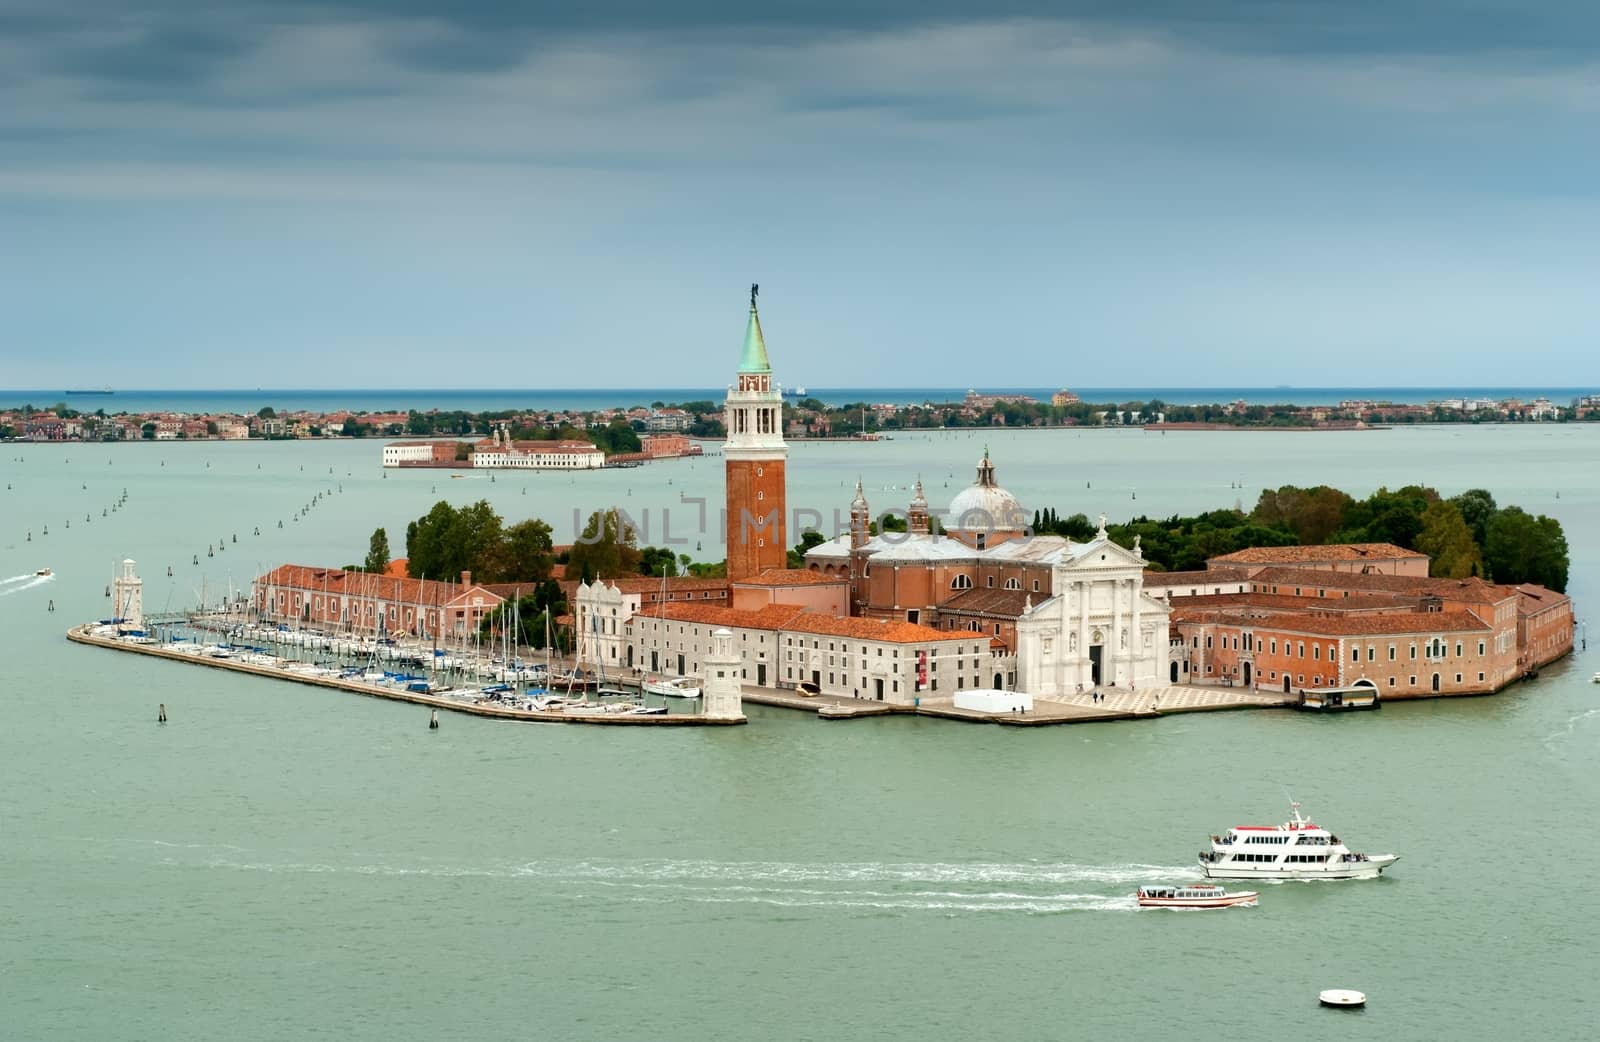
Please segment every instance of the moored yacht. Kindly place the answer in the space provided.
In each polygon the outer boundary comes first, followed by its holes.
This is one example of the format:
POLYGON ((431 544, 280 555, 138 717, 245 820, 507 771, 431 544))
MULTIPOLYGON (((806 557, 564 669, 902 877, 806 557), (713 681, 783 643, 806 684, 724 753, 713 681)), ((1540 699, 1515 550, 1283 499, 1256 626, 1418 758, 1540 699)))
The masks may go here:
POLYGON ((1299 803, 1292 803, 1292 820, 1279 826, 1235 826, 1222 835, 1212 835, 1210 849, 1199 854, 1200 864, 1207 877, 1225 879, 1341 879, 1374 878, 1398 859, 1395 854, 1369 855, 1350 851, 1337 836, 1302 817, 1299 803))
POLYGON ((670 697, 687 698, 691 699, 700 697, 701 689, 693 678, 685 677, 644 681, 643 688, 644 693, 670 697))

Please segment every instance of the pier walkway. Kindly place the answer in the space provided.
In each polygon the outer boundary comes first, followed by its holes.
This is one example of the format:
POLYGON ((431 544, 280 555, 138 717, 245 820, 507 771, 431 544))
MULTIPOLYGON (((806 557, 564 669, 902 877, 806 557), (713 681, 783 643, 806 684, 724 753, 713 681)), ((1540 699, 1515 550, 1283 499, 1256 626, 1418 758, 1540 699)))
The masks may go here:
POLYGON ((395 701, 489 718, 554 723, 641 726, 723 726, 745 724, 745 718, 710 718, 697 714, 631 715, 620 713, 579 712, 571 713, 531 711, 453 699, 441 693, 424 693, 393 686, 334 676, 321 675, 270 665, 211 657, 150 644, 136 643, 94 633, 99 624, 77 626, 66 633, 70 641, 114 651, 140 654, 188 664, 209 667, 395 701))

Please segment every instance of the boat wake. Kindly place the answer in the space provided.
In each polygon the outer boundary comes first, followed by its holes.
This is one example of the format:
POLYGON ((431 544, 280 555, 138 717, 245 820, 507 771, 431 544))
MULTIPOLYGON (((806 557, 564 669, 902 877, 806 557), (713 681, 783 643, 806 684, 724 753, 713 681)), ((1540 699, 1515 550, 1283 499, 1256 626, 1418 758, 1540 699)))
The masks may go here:
POLYGON ((543 861, 507 866, 258 864, 222 857, 210 861, 210 867, 254 871, 410 876, 415 875, 527 879, 568 899, 579 896, 597 900, 657 904, 688 903, 852 910, 865 913, 912 914, 931 911, 948 914, 989 913, 1049 914, 1084 911, 1127 911, 1136 907, 1129 888, 1153 878, 1168 880, 1197 877, 1195 868, 1131 863, 1122 865, 862 862, 857 863, 739 862, 705 860, 543 861))
POLYGON ((1545 736, 1544 743, 1547 748, 1562 740, 1569 738, 1585 721, 1600 715, 1600 708, 1592 708, 1570 717, 1563 728, 1545 736))
POLYGON ((54 577, 50 575, 42 576, 34 574, 14 577, 0 581, 0 597, 14 595, 47 583, 51 582, 54 577))

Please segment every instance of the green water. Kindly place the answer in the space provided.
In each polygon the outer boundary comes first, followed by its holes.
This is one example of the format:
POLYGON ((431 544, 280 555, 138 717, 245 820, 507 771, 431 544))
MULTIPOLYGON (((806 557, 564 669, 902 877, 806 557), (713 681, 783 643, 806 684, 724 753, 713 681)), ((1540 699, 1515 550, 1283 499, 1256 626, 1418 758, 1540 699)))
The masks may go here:
MULTIPOLYGON (((386 524, 398 548, 405 523, 442 495, 460 503, 486 495, 511 519, 539 513, 566 528, 573 506, 683 507, 679 495, 721 497, 716 460, 601 474, 461 479, 412 472, 379 477, 376 443, 1 448, 0 580, 52 566, 52 581, 0 583, 0 1039, 1175 1039, 1222 1032, 1310 1039, 1580 1039, 1594 1036, 1596 802, 1600 761, 1600 654, 1581 654, 1494 698, 1392 705, 1380 713, 1321 719, 1280 712, 1201 714, 1148 722, 1035 730, 900 719, 836 722, 754 708, 750 727, 683 731, 518 725, 448 715, 434 733, 421 709, 68 645, 60 633, 73 621, 102 615, 113 561, 138 558, 149 610, 183 606, 284 560, 337 564, 361 558, 372 526, 386 524), (1359 849, 1403 855, 1381 881, 1266 886, 1259 908, 1210 913, 1135 912, 1130 896, 1138 882, 1185 879, 1207 834, 1233 824, 1281 821, 1288 791, 1359 849), (1321 1011, 1315 992, 1335 985, 1368 991, 1367 1011, 1321 1011), (289 518, 318 491, 341 486, 296 522, 289 518), (100 517, 126 486, 127 506, 100 517), (211 559, 206 544, 240 537, 211 559)), ((1473 485, 1564 521, 1581 619, 1600 594, 1599 429, 1525 427, 1330 434, 1011 433, 989 438, 1002 481, 1029 507, 1157 515, 1252 500, 1262 483, 1329 481, 1352 491, 1421 480, 1451 493, 1473 485)), ((966 483, 985 441, 963 435, 795 449, 790 504, 843 509, 858 473, 875 507, 899 504, 920 473, 936 503, 966 483)))

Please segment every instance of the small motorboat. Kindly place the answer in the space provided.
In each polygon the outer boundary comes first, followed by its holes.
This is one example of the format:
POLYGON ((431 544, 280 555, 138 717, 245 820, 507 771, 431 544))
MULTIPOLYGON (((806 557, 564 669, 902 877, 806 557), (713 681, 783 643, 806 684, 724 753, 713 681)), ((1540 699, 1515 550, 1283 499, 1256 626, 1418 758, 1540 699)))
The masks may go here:
POLYGON ((1600 683, 1600 672, 1597 672, 1592 678, 1592 683, 1600 683))
POLYGON ((1153 885, 1140 887, 1135 896, 1140 908, 1179 908, 1200 909, 1223 908, 1239 905, 1256 905, 1259 892, 1250 891, 1229 892, 1215 884, 1191 884, 1187 885, 1153 885))
POLYGON ((34 573, 36 576, 43 577, 48 577, 52 575, 51 569, 47 567, 39 569, 34 573))
POLYGON ((1319 1001, 1321 1005, 1333 1008, 1356 1009, 1363 1007, 1366 1001, 1366 995, 1359 991, 1347 989, 1329 989, 1319 992, 1319 1001))

